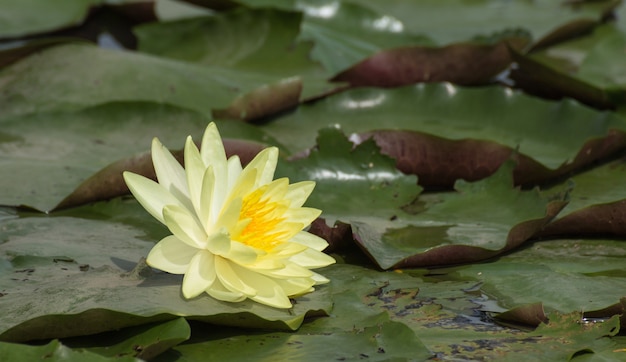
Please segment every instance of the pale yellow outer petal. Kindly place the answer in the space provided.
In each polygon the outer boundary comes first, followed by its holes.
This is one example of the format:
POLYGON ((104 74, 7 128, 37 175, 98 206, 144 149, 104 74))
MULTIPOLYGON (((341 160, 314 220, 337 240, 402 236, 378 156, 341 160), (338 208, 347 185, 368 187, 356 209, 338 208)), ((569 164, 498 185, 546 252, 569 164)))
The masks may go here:
POLYGON ((308 293, 313 291, 315 289, 311 286, 315 285, 315 281, 311 278, 294 278, 292 279, 276 279, 275 281, 283 290, 289 297, 294 297, 308 293))
POLYGON ((322 251, 328 246, 328 242, 322 238, 321 238, 306 231, 301 231, 289 240, 289 241, 301 244, 318 251, 322 251))
POLYGON ((237 275, 242 285, 248 286, 247 288, 255 290, 255 294, 248 297, 257 302, 278 308, 291 308, 292 305, 286 293, 285 292, 274 279, 265 276, 233 264, 232 267, 233 272, 237 275))
POLYGON ((231 291, 225 288, 221 282, 217 278, 214 282, 206 291, 210 296, 218 300, 229 302, 240 302, 246 299, 247 297, 241 293, 231 291))
POLYGON ((151 149, 153 163, 157 178, 160 184, 173 195, 181 201, 186 206, 191 207, 185 171, 178 161, 174 157, 167 148, 165 148, 157 138, 154 138, 152 144, 152 151, 151 149))
POLYGON ((284 217, 290 222, 297 223, 301 223, 304 227, 310 225, 314 220, 318 218, 321 213, 321 210, 313 208, 299 207, 300 208, 290 209, 285 212, 284 217))
POLYGON ((215 262, 215 267, 217 274, 218 278, 226 289, 231 291, 240 293, 249 297, 256 295, 257 291, 255 288, 247 284, 242 281, 241 276, 238 275, 233 268, 234 263, 231 262, 221 257, 216 257, 215 262))
POLYGON ((286 259, 292 256, 302 252, 308 249, 308 247, 304 245, 297 243, 290 242, 286 242, 276 246, 272 252, 268 254, 265 258, 286 259))
POLYGON ((214 186, 211 203, 213 206, 211 212, 217 214, 222 206, 228 194, 228 168, 227 161, 223 144, 215 123, 211 122, 207 127, 204 134, 200 151, 201 157, 206 167, 212 166, 215 178, 214 186))
POLYGON ((269 147, 260 152, 259 154, 266 152, 267 154, 267 159, 264 164, 260 169, 261 173, 257 177, 257 185, 260 186, 270 183, 273 179, 275 171, 277 164, 279 152, 277 147, 269 147))
POLYGON ((254 158, 243 170, 241 174, 241 178, 248 178, 251 172, 255 172, 254 184, 248 192, 271 182, 275 171, 278 155, 278 149, 275 147, 271 147, 263 150, 257 154, 254 158))
POLYGON ((207 234, 199 223, 194 214, 185 208, 175 205, 166 205, 163 210, 163 214, 165 223, 173 234, 190 246, 200 249, 206 248, 207 243, 207 234))
POLYGON ((233 188, 240 176, 242 171, 242 167, 240 159, 238 155, 234 155, 227 160, 228 177, 228 193, 230 194, 233 188))
POLYGON ((207 251, 201 250, 195 254, 191 261, 183 279, 182 290, 184 297, 189 299, 198 296, 208 289, 214 282, 216 278, 215 259, 214 255, 207 251))
POLYGON ((229 253, 231 248, 231 241, 226 231, 222 230, 210 235, 207 240, 206 249, 212 253, 218 255, 225 255, 229 253))
POLYGON ((163 208, 167 205, 176 205, 181 207, 185 207, 181 201, 159 184, 143 176, 126 171, 123 174, 124 179, 131 192, 137 200, 151 215, 165 225, 165 222, 163 216, 163 208))
POLYGON ((292 256, 288 260, 299 265, 306 268, 313 269, 324 267, 336 263, 335 259, 328 255, 310 248, 300 253, 292 256))
POLYGON ((214 165, 217 171, 223 172, 226 165, 226 155, 222 140, 217 127, 214 122, 210 122, 205 130, 201 144, 201 156, 205 166, 214 165))
POLYGON ((305 268, 294 263, 285 263, 284 267, 271 270, 254 270, 254 271, 269 277, 281 279, 300 278, 309 278, 314 274, 309 269, 305 268))
MULTIPOLYGON (((190 198, 196 213, 200 216, 202 212, 201 204, 203 199, 201 193, 202 191, 204 175, 207 169, 194 142, 190 136, 187 138, 184 150, 185 168, 187 182, 190 198)), ((200 218, 200 221, 204 222, 204 218, 200 218)))
POLYGON ((289 185, 285 198, 290 200, 291 202, 290 206, 293 208, 300 207, 303 205, 312 192, 315 186, 315 181, 303 181, 289 185))
POLYGON ((264 251, 248 246, 242 243, 237 241, 231 240, 230 248, 229 252, 225 257, 230 260, 239 264, 244 265, 255 262, 259 257, 263 257, 266 253, 264 251))
POLYGON ((174 274, 184 274, 187 270, 192 258, 198 251, 198 249, 191 247, 174 236, 172 235, 164 238, 154 246, 148 255, 146 261, 148 265, 166 272, 174 274))
POLYGON ((324 276, 317 273, 313 272, 313 276, 311 278, 315 281, 315 285, 325 284, 330 282, 330 280, 325 277, 324 276))

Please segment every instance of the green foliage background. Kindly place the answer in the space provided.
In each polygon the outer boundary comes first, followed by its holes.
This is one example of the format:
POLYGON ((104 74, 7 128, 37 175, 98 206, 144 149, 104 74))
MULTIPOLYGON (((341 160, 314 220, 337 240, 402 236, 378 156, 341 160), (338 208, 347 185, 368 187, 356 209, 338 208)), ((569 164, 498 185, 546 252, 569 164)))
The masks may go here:
POLYGON ((626 361, 626 343, 620 325, 626 321, 626 191, 624 187, 626 139, 626 7, 618 1, 475 1, 275 0, 253 1, 209 0, 0 0, 0 316, 0 361, 46 358, 57 361, 153 360, 157 361, 236 360, 359 360, 384 361, 459 360, 529 360, 626 361), (181 149, 187 134, 199 140, 206 125, 213 119, 226 139, 227 152, 248 159, 261 148, 272 144, 282 150, 277 175, 318 182, 308 205, 324 210, 310 230, 326 238, 337 264, 320 270, 332 282, 298 299, 288 312, 248 302, 227 304, 202 296, 186 302, 180 295, 180 277, 149 269, 142 258, 167 231, 128 196, 120 175, 123 169, 151 175, 150 156, 145 153, 155 136, 171 149, 181 149))

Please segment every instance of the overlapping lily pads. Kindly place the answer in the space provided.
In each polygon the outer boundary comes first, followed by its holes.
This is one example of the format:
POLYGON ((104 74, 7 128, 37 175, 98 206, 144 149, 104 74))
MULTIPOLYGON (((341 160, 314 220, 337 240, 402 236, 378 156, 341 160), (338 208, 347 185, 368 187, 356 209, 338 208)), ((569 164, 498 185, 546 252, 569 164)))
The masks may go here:
POLYGON ((624 276, 626 193, 623 189, 623 157, 626 146, 623 65, 625 7, 612 0, 564 2, 541 1, 390 1, 194 0, 88 1, 67 0, 53 9, 42 3, 8 1, 7 18, 0 21, 0 88, 0 264, 0 359, 47 357, 54 360, 171 360, 269 358, 308 360, 358 359, 377 360, 622 360, 626 339, 617 335, 626 307, 624 276), (180 277, 151 270, 142 261, 151 246, 168 232, 127 196, 100 203, 127 191, 119 173, 127 168, 150 175, 149 142, 156 135, 171 149, 181 148, 186 135, 198 136, 211 118, 217 118, 228 151, 249 158, 266 145, 279 146, 282 155, 276 175, 318 182, 308 205, 324 211, 309 231, 329 236, 338 263, 322 271, 332 282, 297 299, 294 310, 278 311, 251 303, 225 304, 203 296, 186 302, 180 295, 180 277), (101 44, 124 38, 112 51, 58 37, 62 34, 77 36, 101 44), (404 88, 348 88, 327 81, 344 70, 340 78, 356 86, 390 87, 418 83, 404 88), (482 86, 470 88, 445 83, 419 84, 442 80, 482 86), (28 205, 53 212, 48 215, 14 205, 28 205), (508 47, 511 37, 531 41, 508 47), (42 339, 29 345, 3 342, 42 339))
POLYGON ((75 336, 97 333, 135 325, 173 319, 180 316, 217 324, 284 329, 296 329, 308 314, 325 314, 332 305, 327 289, 321 287, 316 293, 300 298, 292 310, 279 310, 252 302, 223 303, 206 296, 187 301, 180 296, 181 277, 162 273, 154 273, 142 260, 155 242, 167 233, 163 226, 145 217, 136 203, 118 201, 75 210, 63 216, 21 218, 3 222, 4 235, 0 249, 3 259, 0 287, 3 294, 0 300, 0 308, 6 313, 0 324, 0 336, 2 340, 14 341, 75 336))

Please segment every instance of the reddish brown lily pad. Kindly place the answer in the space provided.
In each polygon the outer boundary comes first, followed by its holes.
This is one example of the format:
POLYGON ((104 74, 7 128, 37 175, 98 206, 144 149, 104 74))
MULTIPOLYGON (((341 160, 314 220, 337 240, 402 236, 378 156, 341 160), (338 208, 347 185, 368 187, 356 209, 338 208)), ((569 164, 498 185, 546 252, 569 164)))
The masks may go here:
MULTIPOLYGON (((117 161, 101 170, 82 183, 69 195, 60 202, 52 211, 56 211, 73 207, 88 203, 107 199, 128 194, 129 190, 124 181, 122 175, 123 171, 130 171, 155 180, 156 176, 153 165, 150 152, 146 152, 135 156, 117 161)), ((238 155, 243 165, 251 161, 254 156, 266 146, 257 142, 228 139, 224 139, 224 145, 227 156, 238 155)), ((181 164, 183 164, 183 150, 177 150, 172 153, 181 164)))
POLYGON ((506 160, 513 158, 518 162, 514 172, 514 181, 516 185, 533 185, 561 177, 569 173, 612 155, 626 146, 626 132, 611 129, 605 137, 592 139, 585 143, 572 161, 563 164, 556 169, 550 169, 535 160, 508 147, 492 141, 470 139, 452 140, 416 131, 400 130, 379 130, 360 134, 352 139, 358 142, 365 139, 373 138, 384 154, 396 159, 398 169, 407 174, 418 175, 420 185, 429 188, 450 188, 458 178, 470 181, 482 179, 494 173, 506 160))
POLYGON ((346 82, 354 86, 396 87, 421 82, 439 82, 446 81, 462 85, 474 85, 487 83, 495 76, 508 67, 512 60, 508 48, 521 49, 528 44, 528 40, 524 38, 510 38, 491 45, 464 43, 455 44, 439 48, 422 46, 395 48, 379 52, 335 76, 332 80, 346 82))

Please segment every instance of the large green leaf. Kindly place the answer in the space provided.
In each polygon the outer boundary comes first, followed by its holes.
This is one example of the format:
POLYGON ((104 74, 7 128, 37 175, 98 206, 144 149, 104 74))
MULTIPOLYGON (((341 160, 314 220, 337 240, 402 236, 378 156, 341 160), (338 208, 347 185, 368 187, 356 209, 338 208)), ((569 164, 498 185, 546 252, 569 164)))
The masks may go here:
POLYGON ((611 132, 611 129, 625 129, 626 123, 615 114, 597 111, 569 100, 550 102, 498 87, 466 88, 445 84, 431 84, 384 90, 373 88, 355 89, 331 96, 310 104, 304 104, 292 113, 276 119, 262 127, 265 132, 273 136, 293 152, 301 151, 305 147, 311 147, 315 144, 312 132, 293 132, 293 128, 304 129, 318 129, 338 124, 346 133, 356 133, 379 129, 397 129, 414 130, 450 139, 468 139, 491 140, 519 151, 558 173, 568 171, 573 167, 579 167, 624 147, 624 132, 611 132))
POLYGON ((31 116, 6 118, 0 121, 2 128, 0 135, 0 164, 4 177, 0 178, 0 185, 4 191, 0 197, 0 204, 18 205, 23 204, 43 210, 49 210, 68 194, 78 184, 100 168, 117 159, 148 149, 152 138, 157 136, 167 145, 174 148, 181 147, 186 136, 192 133, 198 139, 208 122, 208 118, 193 112, 155 103, 112 103, 76 112, 39 113, 31 116))
POLYGON ((54 362, 105 362, 109 361, 132 362, 137 362, 141 360, 131 357, 123 356, 108 358, 88 351, 78 350, 73 350, 63 345, 59 341, 55 340, 46 345, 40 346, 30 346, 28 345, 0 342, 0 358, 4 361, 27 361, 44 360, 54 362))
POLYGON ((210 116, 213 109, 228 107, 235 97, 241 96, 259 87, 279 81, 277 77, 267 74, 241 71, 218 67, 204 67, 185 62, 166 59, 134 52, 107 50, 88 45, 69 44, 47 49, 38 54, 32 55, 0 71, 0 82, 7 90, 0 95, 0 106, 3 110, 2 118, 39 112, 76 110, 115 101, 150 101, 183 107, 210 116))
POLYGON ((578 20, 587 20, 599 22, 604 12, 615 6, 616 2, 612 1, 588 2, 573 4, 546 0, 529 2, 521 0, 504 2, 497 0, 480 0, 472 1, 456 0, 443 2, 435 0, 429 0, 416 2, 401 0, 394 0, 383 3, 375 0, 352 0, 352 1, 392 16, 403 22, 405 31, 428 34, 440 44, 447 44, 453 42, 466 40, 472 37, 480 35, 485 36, 504 29, 523 28, 532 34, 534 39, 538 39, 555 30, 560 26, 578 20))
POLYGON ((54 2, 44 2, 37 0, 3 0, 2 4, 3 12, 0 22, 0 38, 5 38, 21 36, 30 34, 56 30, 68 26, 80 24, 87 15, 91 6, 102 4, 103 0, 66 0, 54 2))
POLYGON ((2 223, 3 237, 0 253, 4 262, 0 277, 0 288, 3 292, 0 304, 4 316, 0 322, 0 339, 13 341, 85 335, 146 323, 172 319, 178 316, 218 324, 240 326, 286 329, 296 329, 307 314, 323 314, 332 304, 326 287, 322 286, 316 292, 299 298, 291 310, 280 310, 249 301, 238 303, 226 303, 215 300, 206 295, 190 300, 183 299, 180 290, 181 276, 152 271, 142 260, 155 241, 166 234, 165 228, 152 219, 133 201, 122 202, 118 200, 80 209, 54 217, 25 217, 7 220, 2 223))
POLYGON ((100 334, 95 338, 88 336, 63 340, 63 343, 74 349, 83 348, 107 357, 112 357, 133 356, 145 360, 149 360, 178 344, 189 339, 191 331, 189 324, 184 318, 179 318, 162 323, 148 324, 136 327, 132 327, 107 333, 100 334))
POLYGON ((391 16, 386 15, 384 11, 378 12, 350 2, 340 2, 320 1, 312 2, 299 2, 297 8, 303 12, 305 16, 300 37, 301 41, 309 41, 315 43, 311 57, 323 64, 330 73, 335 74, 344 70, 371 55, 383 49, 409 45, 433 45, 428 37, 421 34, 412 34, 404 31, 404 24, 391 16))
POLYGON ((535 93, 555 97, 568 96, 594 106, 605 108, 613 108, 623 105, 626 101, 626 67, 621 60, 623 49, 626 45, 626 33, 614 24, 606 24, 595 28, 592 34, 549 47, 538 52, 524 55, 520 54, 514 56, 520 67, 512 72, 512 77, 522 88, 535 93))
POLYGON ((565 187, 573 189, 569 191, 569 198, 570 202, 557 220, 547 226, 541 233, 542 237, 568 236, 573 237, 584 235, 607 236, 612 235, 622 237, 626 234, 626 222, 623 216, 626 212, 626 191, 622 184, 626 171, 623 159, 619 159, 577 175, 563 185, 558 185, 551 190, 565 187))
POLYGON ((507 255, 494 262, 451 268, 443 280, 460 277, 464 280, 474 280, 481 283, 480 290, 498 302, 499 306, 508 309, 539 302, 548 310, 589 312, 601 310, 619 302, 622 297, 626 296, 626 269, 623 264, 626 253, 626 245, 623 241, 574 239, 542 242, 537 242, 525 249, 507 255))
POLYGON ((295 42, 300 29, 302 15, 298 13, 266 9, 253 10, 249 9, 238 9, 231 12, 214 16, 198 17, 169 22, 151 23, 137 27, 134 31, 138 37, 138 50, 162 57, 187 61, 213 67, 236 69, 243 72, 252 72, 272 75, 278 79, 299 76, 304 80, 303 97, 307 98, 327 91, 333 88, 324 80, 330 77, 320 65, 309 59, 310 45, 295 42))
POLYGON ((381 268, 403 267, 450 264, 484 259, 517 247, 534 235, 559 212, 565 203, 561 201, 547 202, 536 190, 524 192, 513 188, 512 175, 513 163, 509 162, 490 178, 473 183, 457 182, 456 193, 425 196, 409 207, 405 208, 422 189, 414 185, 415 180, 396 171, 392 160, 381 155, 372 141, 364 143, 352 150, 352 145, 338 130, 328 129, 320 134, 318 145, 307 158, 281 165, 278 175, 288 175, 292 179, 311 179, 317 182, 316 194, 310 200, 310 205, 324 210, 323 217, 351 224, 358 243, 381 268), (356 194, 360 197, 351 200, 350 196, 356 194))

